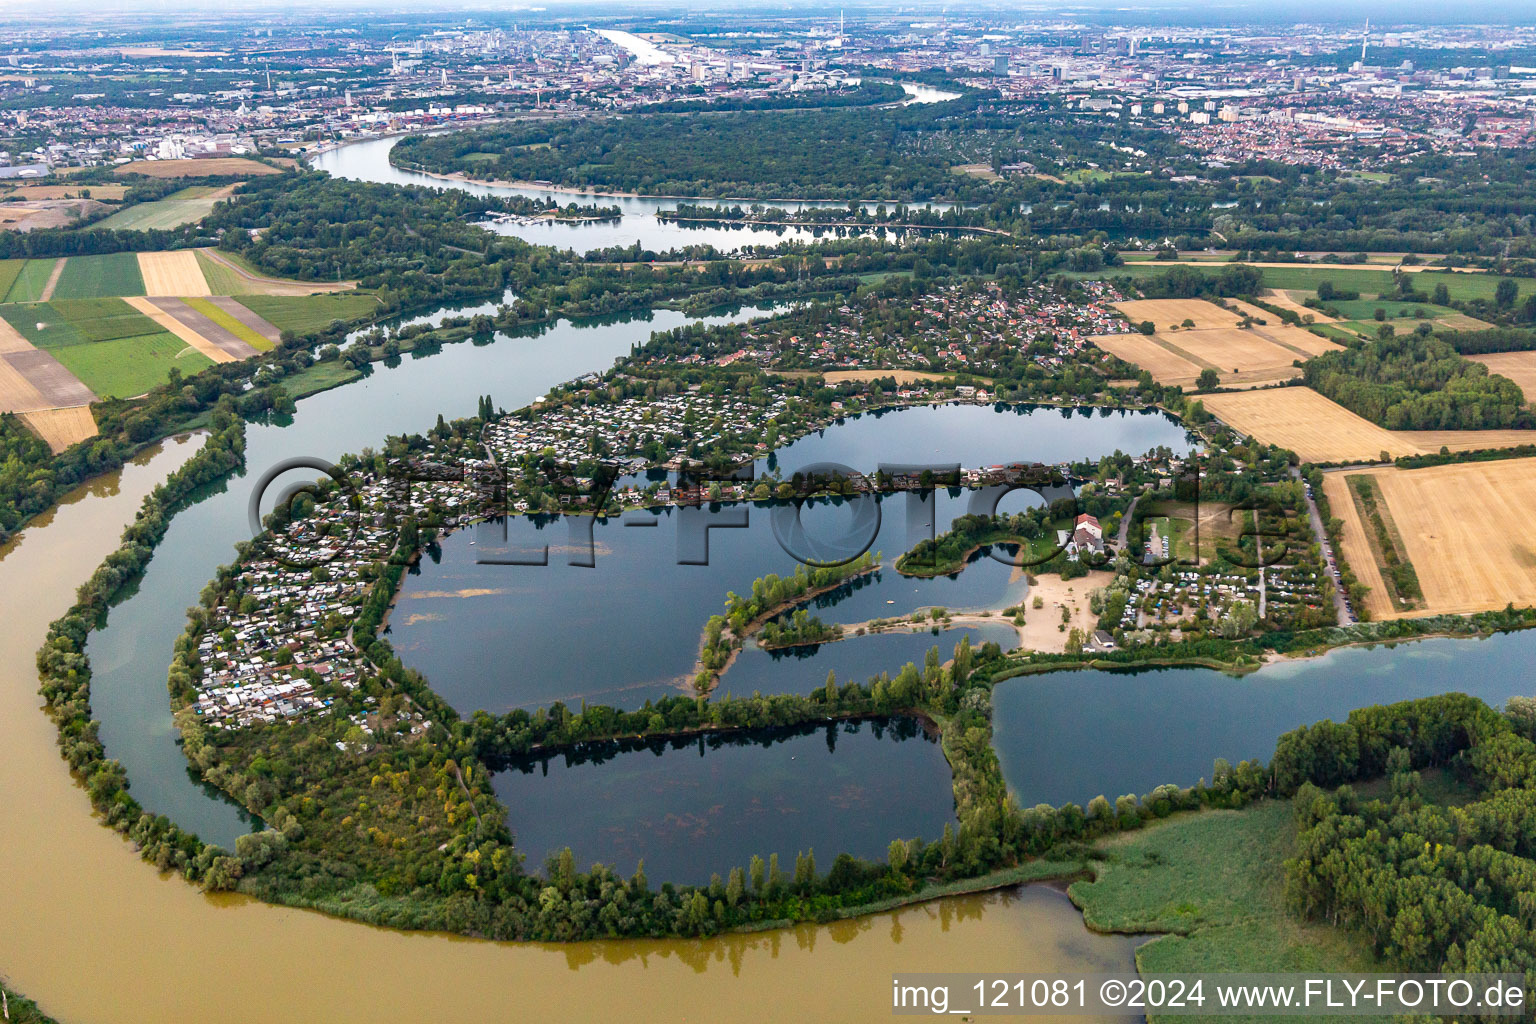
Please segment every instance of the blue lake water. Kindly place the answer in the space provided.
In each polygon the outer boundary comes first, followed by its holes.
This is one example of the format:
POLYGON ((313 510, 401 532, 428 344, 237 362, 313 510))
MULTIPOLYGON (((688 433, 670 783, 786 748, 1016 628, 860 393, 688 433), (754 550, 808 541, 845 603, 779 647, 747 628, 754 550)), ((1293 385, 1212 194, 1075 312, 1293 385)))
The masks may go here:
POLYGON ((1347 648, 1316 659, 1273 665, 1239 679, 1203 669, 1165 669, 1125 673, 1078 671, 1021 677, 999 683, 994 692, 994 740, 1007 782, 1023 804, 1076 802, 1082 805, 1096 795, 1144 794, 1164 782, 1186 786, 1211 777, 1214 758, 1269 760, 1280 734, 1325 718, 1343 720, 1351 709, 1456 691, 1473 695, 1499 708, 1513 695, 1536 695, 1536 632, 1528 631, 1480 640, 1433 639, 1386 648, 1347 648))
MULTIPOLYGON (((255 481, 277 461, 302 455, 331 459, 382 443, 388 435, 429 429, 440 412, 450 418, 473 415, 478 394, 491 393, 499 406, 515 409, 558 383, 587 372, 604 370, 655 330, 666 330, 696 320, 676 312, 659 311, 649 316, 579 323, 564 320, 480 345, 462 343, 386 365, 378 364, 361 380, 300 400, 291 420, 249 424, 247 435, 247 470, 175 517, 133 595, 111 610, 106 627, 91 634, 87 649, 93 665, 92 701, 108 756, 124 763, 134 795, 150 812, 166 814, 207 840, 229 847, 248 829, 244 814, 191 779, 171 721, 166 676, 175 640, 185 627, 184 613, 221 564, 234 561, 236 542, 249 539, 247 508, 255 481)), ((751 318, 762 311, 748 309, 709 322, 751 318)))
MULTIPOLYGON (((747 593, 758 576, 793 573, 798 563, 776 542, 770 507, 746 507, 746 526, 708 530, 708 564, 678 564, 691 550, 681 521, 707 512, 670 510, 601 521, 592 527, 593 567, 572 566, 568 521, 542 525, 520 516, 498 525, 452 533, 404 584, 390 624, 390 639, 406 662, 424 673, 437 691, 463 713, 584 700, 626 707, 688 689, 707 617, 722 611, 727 592, 747 593), (519 557, 548 545, 548 566, 487 564, 511 550, 519 557)), ((1187 451, 1184 430, 1162 414, 947 405, 856 417, 787 445, 774 460, 784 475, 815 462, 836 461, 870 473, 882 462, 959 462, 972 466, 1020 460, 1049 462, 1164 446, 1187 451)), ((870 549, 883 554, 887 569, 814 604, 824 620, 850 622, 908 614, 929 605, 972 611, 1017 603, 1026 585, 1015 567, 981 556, 955 577, 904 578, 888 566, 921 536, 907 532, 904 494, 887 501, 870 549)), ((802 659, 753 672, 753 681, 776 692, 803 692, 823 684, 828 666, 849 667, 852 650, 870 650, 871 658, 847 669, 856 678, 902 667, 907 655, 889 663, 874 644, 841 650, 833 643, 802 659)), ((848 505, 822 504, 803 516, 810 532, 836 536, 852 518, 848 505)), ((969 508, 969 495, 938 495, 935 521, 945 525, 969 508)), ((736 692, 750 692, 727 672, 724 684, 736 692)))
POLYGON ((497 795, 509 809, 509 823, 530 868, 541 868, 545 857, 570 845, 579 868, 602 862, 630 875, 643 857, 649 880, 703 883, 716 871, 725 877, 733 866, 747 869, 751 856, 778 853, 781 870, 791 875, 797 853, 814 851, 819 872, 827 871, 838 852, 882 860, 892 838, 937 837, 954 815, 950 773, 939 745, 908 719, 841 723, 741 737, 661 743, 625 752, 608 750, 590 760, 558 759, 498 773, 492 781, 497 795))

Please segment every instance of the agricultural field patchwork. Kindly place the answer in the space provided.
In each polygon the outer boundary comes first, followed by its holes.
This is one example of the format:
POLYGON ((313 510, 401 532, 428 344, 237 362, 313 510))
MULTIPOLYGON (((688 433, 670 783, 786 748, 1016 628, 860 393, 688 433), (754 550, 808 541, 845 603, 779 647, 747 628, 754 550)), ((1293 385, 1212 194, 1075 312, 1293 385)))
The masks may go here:
POLYGON ((4 302, 28 302, 40 299, 58 261, 54 259, 29 259, 22 262, 23 266, 17 271, 3 298, 4 302))
MULTIPOLYGON (((239 339, 259 351, 269 350, 274 343, 259 330, 208 298, 188 297, 185 301, 187 305, 239 339)), ((249 319, 255 319, 253 313, 249 319)))
POLYGON ((193 374, 212 364, 212 360, 170 333, 161 332, 153 335, 124 338, 56 350, 57 359, 76 377, 100 397, 128 398, 142 394, 164 381, 171 368, 177 368, 185 375, 193 374))
POLYGON ((1299 373, 1294 363, 1339 347, 1333 342, 1300 328, 1274 323, 1275 315, 1246 303, 1230 302, 1230 309, 1200 299, 1144 300, 1115 304, 1135 324, 1149 321, 1159 329, 1152 335, 1135 334, 1097 336, 1093 340, 1099 347, 1148 371, 1160 385, 1191 387, 1203 370, 1215 370, 1222 385, 1255 387, 1294 379, 1299 373))

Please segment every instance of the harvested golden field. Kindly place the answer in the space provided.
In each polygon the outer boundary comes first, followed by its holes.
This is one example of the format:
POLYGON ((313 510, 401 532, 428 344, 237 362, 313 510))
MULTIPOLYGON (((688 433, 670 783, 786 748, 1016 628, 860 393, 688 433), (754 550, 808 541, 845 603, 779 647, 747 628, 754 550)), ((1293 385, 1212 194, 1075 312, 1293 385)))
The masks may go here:
POLYGON ((1456 452, 1536 443, 1536 430, 1422 431, 1389 431, 1359 416, 1306 387, 1289 387, 1242 394, 1212 394, 1202 399, 1207 410, 1238 431, 1297 453, 1305 461, 1325 463, 1379 460, 1382 451, 1392 457, 1437 453, 1442 446, 1456 452))
POLYGON ((137 257, 147 296, 208 296, 211 292, 195 250, 185 250, 139 253, 137 257))
POLYGON ((1204 367, 1160 344, 1151 337, 1134 332, 1130 333, 1094 336, 1091 340, 1100 348, 1151 373, 1154 379, 1160 384, 1192 384, 1204 367))
POLYGON ((1206 409, 1235 429, 1259 440, 1295 451, 1304 461, 1323 462, 1373 461, 1385 450, 1394 456, 1419 453, 1416 446, 1338 405, 1308 387, 1290 387, 1246 394, 1213 394, 1202 399, 1206 409))
POLYGON ((1450 451, 1457 452, 1516 447, 1528 444, 1536 444, 1536 430, 1506 429, 1463 431, 1443 430, 1409 431, 1391 432, 1416 446, 1420 454, 1435 454, 1443 447, 1450 451))
MULTIPOLYGON (((1258 386, 1288 381, 1299 375, 1294 363, 1340 347, 1299 327, 1267 325, 1240 329, 1230 326, 1159 331, 1151 336, 1135 334, 1094 337, 1095 345, 1150 372, 1159 384, 1184 387, 1193 385, 1202 369, 1216 369, 1223 386, 1258 386)), ((1121 307, 1138 305, 1124 302, 1121 307)))
POLYGON ((93 185, 28 185, 16 186, 0 194, 0 200, 18 199, 25 200, 49 200, 81 197, 82 190, 89 191, 91 199, 116 202, 123 199, 128 187, 124 185, 93 185))
POLYGON ((1503 376, 1511 380, 1520 387, 1528 403, 1536 400, 1536 352, 1508 352, 1506 353, 1492 353, 1468 358, 1487 367, 1490 373, 1503 376))
POLYGON ((134 161, 117 167, 113 173, 120 175, 140 174, 151 177, 162 178, 228 176, 252 176, 280 174, 282 170, 254 160, 238 157, 216 157, 203 159, 157 160, 134 161))
POLYGON ((29 351, 34 347, 11 324, 0 318, 0 354, 29 351))
POLYGON ((1155 337, 1161 343, 1190 354, 1197 361, 1215 366, 1225 381, 1230 377, 1241 379, 1242 375, 1265 375, 1286 379, 1297 374, 1294 362, 1340 347, 1299 329, 1267 327, 1244 330, 1225 328, 1181 331, 1175 334, 1159 334, 1155 337))
POLYGON ((45 410, 52 407, 52 403, 20 372, 4 359, 0 357, 0 412, 27 412, 45 410))
POLYGON ((1296 353, 1299 358, 1304 359, 1340 349, 1341 345, 1304 328, 1282 325, 1267 325, 1250 327, 1249 332, 1259 337, 1296 353))
POLYGON ((1151 299, 1122 302, 1112 304, 1135 324, 1150 320, 1160 332, 1179 326, 1187 319, 1192 321, 1195 329, 1221 327, 1234 328, 1246 312, 1263 317, 1263 312, 1247 306, 1243 312, 1232 312, 1204 299, 1151 299))
POLYGON ((1259 295, 1268 305, 1294 312, 1299 316, 1312 316, 1317 323, 1332 323, 1334 319, 1317 310, 1312 309, 1304 305, 1297 296, 1307 297, 1312 293, 1307 292, 1266 289, 1259 295))
POLYGON ((1366 532, 1367 528, 1349 490, 1347 478, 1357 472, 1340 471, 1323 474, 1323 492, 1329 504, 1331 515, 1341 520, 1338 556, 1351 570, 1367 591, 1357 610, 1367 612, 1371 619, 1380 620, 1402 616, 1392 606, 1389 592, 1381 575, 1372 546, 1366 532))
MULTIPOLYGON (((1404 542, 1426 600, 1426 610, 1413 614, 1465 613, 1536 604, 1536 541, 1518 527, 1526 510, 1536 503, 1536 459, 1523 458, 1406 470, 1382 468, 1366 471, 1377 485, 1404 542)), ((1349 521, 1356 516, 1352 503, 1338 503, 1329 492, 1334 514, 1349 521)), ((1347 552, 1352 568, 1359 565, 1347 552)))
POLYGON ((74 444, 95 436, 97 432, 97 426, 88 406, 23 413, 20 417, 29 428, 47 443, 56 454, 74 444))

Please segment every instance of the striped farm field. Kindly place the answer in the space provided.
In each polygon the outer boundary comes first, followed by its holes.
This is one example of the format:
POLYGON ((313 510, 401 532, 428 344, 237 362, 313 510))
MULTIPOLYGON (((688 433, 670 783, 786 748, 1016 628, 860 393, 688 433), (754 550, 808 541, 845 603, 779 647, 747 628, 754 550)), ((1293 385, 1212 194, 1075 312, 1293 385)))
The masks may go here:
POLYGON ((144 294, 144 283, 137 256, 132 253, 116 253, 105 255, 75 256, 68 259, 51 298, 93 298, 144 294))
POLYGON ((20 270, 3 296, 3 301, 8 303, 36 301, 42 297, 43 290, 52 273, 57 260, 51 259, 31 259, 23 261, 24 265, 20 270))
MULTIPOLYGON (((1459 614, 1536 604, 1536 548, 1524 531, 1506 527, 1519 522, 1536 500, 1536 459, 1520 458, 1455 464, 1410 470, 1387 467, 1347 472, 1347 476, 1366 474, 1374 481, 1401 536, 1423 592, 1426 608, 1412 614, 1459 614)), ((1353 567, 1369 555, 1350 548, 1351 533, 1363 539, 1366 531, 1352 502, 1331 500, 1338 485, 1329 488, 1331 511, 1358 529, 1346 531, 1343 553, 1353 567)), ((1383 602, 1368 595, 1367 607, 1376 610, 1383 602)), ((1326 485, 1346 472, 1327 474, 1326 485)), ((1400 614, 1381 608, 1383 618, 1400 614)))
POLYGON ((1152 337, 1133 332, 1129 333, 1096 336, 1091 339, 1095 345, 1117 357, 1151 373, 1155 381, 1164 384, 1192 384, 1204 367, 1188 358, 1158 343, 1152 337))
POLYGON ((117 339, 53 350, 55 357, 76 377, 100 397, 132 398, 164 382, 171 368, 177 368, 186 376, 212 365, 212 360, 170 333, 161 332, 152 335, 117 339))
POLYGON ((0 358, 0 411, 9 412, 26 412, 44 410, 52 407, 54 403, 47 399, 25 374, 15 368, 5 358, 0 358))
POLYGON ((141 294, 152 296, 204 296, 211 293, 195 251, 189 249, 163 252, 140 253, 135 257, 144 285, 141 294))
POLYGON ((215 323, 259 351, 266 351, 272 349, 272 343, 259 332, 205 298, 188 297, 184 300, 188 306, 207 317, 215 323))
POLYGON ((156 324, 159 329, 172 334, 214 362, 227 362, 236 360, 236 355, 221 348, 217 344, 157 305, 148 297, 129 297, 126 301, 145 316, 156 324))
POLYGON ((40 348, 51 349, 114 339, 160 333, 160 328, 120 298, 103 299, 57 299, 47 303, 11 304, 0 308, 0 316, 32 344, 40 348))

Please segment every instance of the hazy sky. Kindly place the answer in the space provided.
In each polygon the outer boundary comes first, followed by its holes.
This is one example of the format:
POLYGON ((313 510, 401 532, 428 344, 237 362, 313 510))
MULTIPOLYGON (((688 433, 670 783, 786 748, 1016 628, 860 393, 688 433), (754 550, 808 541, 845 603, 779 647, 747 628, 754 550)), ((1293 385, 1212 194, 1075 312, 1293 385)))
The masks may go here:
MULTIPOLYGON (((323 12, 344 8, 409 11, 417 15, 480 11, 512 16, 519 10, 589 8, 594 15, 635 16, 685 11, 790 11, 802 15, 813 11, 868 10, 886 14, 910 10, 914 15, 945 9, 956 14, 975 8, 1023 18, 1086 15, 1095 21, 1164 22, 1177 25, 1270 22, 1361 22, 1367 16, 1382 27, 1412 23, 1450 24, 1488 22, 1536 24, 1536 0, 1367 0, 1218 0, 1214 3, 1191 0, 1081 0, 1075 3, 1003 2, 970 4, 953 0, 911 0, 901 3, 800 3, 764 0, 632 0, 622 3, 592 3, 585 0, 541 0, 510 3, 493 0, 410 0, 328 0, 306 3, 287 0, 243 0, 240 11, 270 14, 286 10, 323 12)), ((113 20, 114 16, 192 11, 214 15, 233 13, 226 4, 197 0, 115 0, 108 6, 100 0, 0 0, 0 21, 13 23, 31 17, 47 21, 82 11, 113 20)))

